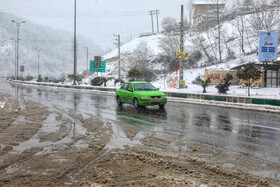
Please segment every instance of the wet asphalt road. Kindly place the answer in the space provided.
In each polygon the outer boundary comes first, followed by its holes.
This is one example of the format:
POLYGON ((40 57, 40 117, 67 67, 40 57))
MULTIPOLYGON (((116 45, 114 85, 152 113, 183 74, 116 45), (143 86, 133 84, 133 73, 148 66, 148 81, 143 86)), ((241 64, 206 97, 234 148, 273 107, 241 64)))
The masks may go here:
MULTIPOLYGON (((0 93, 9 93, 16 97, 33 100, 41 103, 51 108, 58 108, 62 110, 74 109, 78 113, 94 115, 104 119, 126 124, 139 126, 143 131, 154 133, 159 136, 172 137, 176 137, 183 142, 196 142, 223 149, 224 150, 258 159, 273 164, 280 165, 280 115, 260 112, 222 108, 197 105, 175 103, 169 102, 163 110, 159 110, 158 106, 148 107, 144 109, 137 110, 131 105, 124 105, 122 108, 118 107, 114 97, 77 92, 69 92, 28 87, 24 87, 19 85, 11 85, 5 82, 5 79, 0 79, 0 93)), ((274 177, 280 179, 279 172, 273 173, 274 177)))

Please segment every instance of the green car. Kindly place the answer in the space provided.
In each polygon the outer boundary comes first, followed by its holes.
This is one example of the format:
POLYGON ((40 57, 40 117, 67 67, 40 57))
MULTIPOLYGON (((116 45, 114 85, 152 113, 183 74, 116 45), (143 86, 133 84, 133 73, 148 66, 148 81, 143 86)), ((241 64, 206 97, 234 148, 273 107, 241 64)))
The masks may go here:
POLYGON ((147 82, 125 82, 116 92, 116 99, 119 106, 122 106, 123 103, 127 103, 132 104, 137 108, 141 107, 139 106, 144 106, 159 105, 160 108, 164 108, 165 104, 167 103, 167 99, 165 94, 164 93, 159 91, 159 88, 155 88, 151 83, 147 82))

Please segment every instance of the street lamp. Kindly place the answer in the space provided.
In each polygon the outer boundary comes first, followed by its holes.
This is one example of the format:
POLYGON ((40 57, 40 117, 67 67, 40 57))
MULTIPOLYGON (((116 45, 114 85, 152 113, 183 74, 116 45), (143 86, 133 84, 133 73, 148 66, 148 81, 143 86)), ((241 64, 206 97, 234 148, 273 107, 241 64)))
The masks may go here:
POLYGON ((16 70, 17 70, 16 66, 17 52, 16 50, 17 46, 17 40, 13 38, 9 38, 15 42, 15 48, 14 46, 15 52, 15 63, 14 61, 15 69, 15 77, 13 78, 16 78, 16 70))
POLYGON ((18 67, 19 61, 18 63, 19 59, 19 39, 20 41, 19 36, 19 29, 21 24, 26 22, 24 21, 18 22, 14 20, 11 20, 12 22, 16 24, 17 28, 17 42, 16 57, 16 78, 18 81, 18 67))
POLYGON ((73 85, 76 85, 76 79, 77 63, 77 48, 76 33, 76 0, 74 0, 74 74, 73 85))
POLYGON ((39 48, 36 48, 34 49, 38 51, 38 83, 40 80, 40 72, 39 74, 40 70, 39 72, 40 68, 40 62, 39 64, 40 60, 40 51, 43 49, 39 48))

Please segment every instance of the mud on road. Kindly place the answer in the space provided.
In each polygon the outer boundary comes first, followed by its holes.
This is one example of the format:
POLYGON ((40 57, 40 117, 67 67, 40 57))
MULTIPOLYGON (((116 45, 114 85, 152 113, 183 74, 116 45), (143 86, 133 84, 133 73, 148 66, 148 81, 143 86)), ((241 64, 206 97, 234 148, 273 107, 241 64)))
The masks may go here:
MULTIPOLYGON (((9 95, 1 95, 0 96, 0 186, 202 186, 276 186, 280 185, 276 180, 250 174, 245 170, 262 170, 260 161, 250 159, 237 155, 225 153, 221 150, 211 148, 204 145, 185 142, 181 142, 177 139, 161 137, 153 133, 147 134, 142 132, 141 127, 128 125, 96 118, 95 116, 80 114, 70 109, 51 109, 36 102, 23 100, 15 100, 9 95), (182 147, 187 151, 182 152, 174 147, 182 147)), ((270 166, 276 170, 280 171, 276 166, 270 166)))

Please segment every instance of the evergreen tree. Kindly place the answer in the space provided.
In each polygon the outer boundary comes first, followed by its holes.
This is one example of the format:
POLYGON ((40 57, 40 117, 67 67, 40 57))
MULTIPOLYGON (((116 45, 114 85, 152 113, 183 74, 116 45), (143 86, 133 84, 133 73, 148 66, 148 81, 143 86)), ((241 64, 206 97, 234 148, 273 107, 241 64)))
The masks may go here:
POLYGON ((239 78, 244 80, 247 81, 248 85, 248 96, 250 96, 250 87, 252 82, 257 80, 260 79, 262 72, 260 69, 255 66, 254 62, 251 62, 246 65, 246 66, 241 68, 241 70, 237 73, 239 74, 237 74, 239 78))
POLYGON ((138 80, 142 78, 142 73, 135 67, 130 70, 129 71, 127 76, 131 82, 132 81, 138 80))
POLYGON ((231 74, 227 73, 225 77, 221 83, 216 86, 217 90, 218 88, 218 93, 226 94, 229 89, 229 88, 231 84, 230 82, 233 78, 231 74))
POLYGON ((94 86, 101 86, 103 83, 103 79, 101 77, 97 77, 91 80, 91 85, 94 86))

